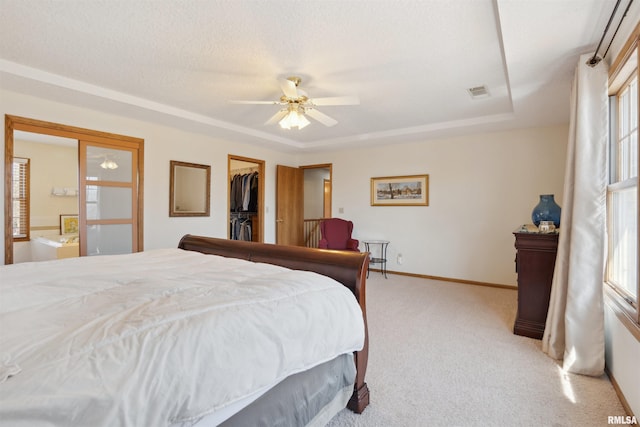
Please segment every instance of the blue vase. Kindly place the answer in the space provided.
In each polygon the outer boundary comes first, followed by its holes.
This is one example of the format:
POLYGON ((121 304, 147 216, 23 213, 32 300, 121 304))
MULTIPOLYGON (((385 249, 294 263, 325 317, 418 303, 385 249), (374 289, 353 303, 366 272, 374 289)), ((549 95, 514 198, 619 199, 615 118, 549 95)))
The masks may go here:
POLYGON ((532 218, 533 222, 537 227, 541 221, 553 221, 556 228, 560 228, 561 207, 555 203, 554 194, 549 194, 545 195, 540 195, 540 201, 535 207, 532 212, 532 218))

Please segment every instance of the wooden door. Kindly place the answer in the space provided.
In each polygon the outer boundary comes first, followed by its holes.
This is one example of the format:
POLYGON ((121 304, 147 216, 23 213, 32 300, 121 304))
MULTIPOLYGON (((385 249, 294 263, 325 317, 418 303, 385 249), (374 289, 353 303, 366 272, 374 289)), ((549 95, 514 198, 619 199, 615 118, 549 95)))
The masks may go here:
POLYGON ((276 188, 276 244, 302 246, 304 245, 304 201, 303 194, 304 178, 302 169, 277 165, 276 188))
POLYGON ((324 189, 323 196, 323 218, 332 218, 332 208, 331 204, 332 194, 331 180, 324 179, 323 182, 323 191, 324 189))

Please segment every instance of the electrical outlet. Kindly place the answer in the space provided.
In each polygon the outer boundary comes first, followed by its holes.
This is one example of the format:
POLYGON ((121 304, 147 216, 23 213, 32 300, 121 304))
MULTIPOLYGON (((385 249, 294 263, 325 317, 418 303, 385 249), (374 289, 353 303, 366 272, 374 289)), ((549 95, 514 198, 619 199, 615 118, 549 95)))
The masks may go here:
POLYGON ((397 264, 401 265, 403 262, 403 257, 401 253, 400 253, 398 254, 397 255, 397 264))

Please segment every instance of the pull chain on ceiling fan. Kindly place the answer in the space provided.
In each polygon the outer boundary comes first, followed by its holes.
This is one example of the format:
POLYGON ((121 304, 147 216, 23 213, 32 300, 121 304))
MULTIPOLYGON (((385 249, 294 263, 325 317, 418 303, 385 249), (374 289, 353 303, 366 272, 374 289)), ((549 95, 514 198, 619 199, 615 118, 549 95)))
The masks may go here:
POLYGON ((334 126, 338 121, 317 110, 316 106, 354 105, 358 105, 360 102, 357 96, 322 97, 323 98, 309 98, 306 92, 298 87, 301 82, 301 78, 293 76, 286 79, 280 79, 280 84, 283 94, 278 101, 231 101, 232 103, 241 104, 255 104, 280 105, 283 107, 264 123, 267 125, 278 123, 284 129, 296 128, 301 129, 305 127, 310 123, 305 114, 329 127, 334 126))

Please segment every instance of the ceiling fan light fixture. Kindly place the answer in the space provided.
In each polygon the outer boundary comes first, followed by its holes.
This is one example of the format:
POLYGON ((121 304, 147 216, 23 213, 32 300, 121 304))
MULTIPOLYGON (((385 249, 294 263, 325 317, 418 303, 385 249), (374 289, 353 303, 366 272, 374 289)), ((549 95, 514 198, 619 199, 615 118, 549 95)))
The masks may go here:
POLYGON ((230 102, 241 104, 269 104, 280 105, 281 109, 271 116, 264 124, 271 125, 278 123, 282 129, 288 129, 295 128, 302 129, 310 124, 307 115, 328 127, 336 125, 338 121, 317 110, 317 106, 346 105, 359 105, 360 101, 358 97, 353 95, 349 96, 341 96, 314 98, 310 98, 306 92, 299 87, 301 78, 293 76, 286 79, 279 79, 280 83, 282 94, 278 100, 274 101, 232 101, 230 102))
POLYGON ((301 129, 305 127, 310 124, 310 121, 306 118, 304 114, 302 114, 298 113, 298 128, 301 129))
POLYGON ((292 128, 296 128, 301 129, 305 127, 310 124, 309 120, 302 114, 298 110, 290 109, 288 113, 284 118, 279 121, 281 128, 290 130, 292 128))
POLYGON ((118 168, 118 167, 117 163, 111 160, 105 159, 100 165, 100 167, 104 169, 108 169, 112 170, 118 168))

